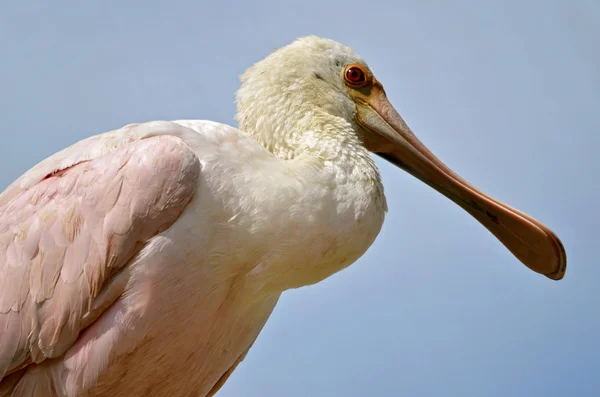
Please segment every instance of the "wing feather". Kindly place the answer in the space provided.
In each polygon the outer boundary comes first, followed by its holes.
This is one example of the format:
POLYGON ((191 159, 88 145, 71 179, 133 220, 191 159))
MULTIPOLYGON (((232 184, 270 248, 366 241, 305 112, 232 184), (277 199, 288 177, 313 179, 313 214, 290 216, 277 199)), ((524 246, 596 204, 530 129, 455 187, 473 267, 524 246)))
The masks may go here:
MULTIPOLYGON (((144 136, 144 131, 128 126, 121 130, 85 140, 55 155, 52 160, 41 163, 8 188, 0 197, 0 378, 32 362, 38 363, 48 358, 60 356, 73 344, 80 332, 119 296, 126 284, 118 275, 147 241, 173 224, 191 200, 198 184, 200 163, 196 155, 182 139, 167 135, 144 136)), ((170 122, 160 126, 168 131, 170 122)))

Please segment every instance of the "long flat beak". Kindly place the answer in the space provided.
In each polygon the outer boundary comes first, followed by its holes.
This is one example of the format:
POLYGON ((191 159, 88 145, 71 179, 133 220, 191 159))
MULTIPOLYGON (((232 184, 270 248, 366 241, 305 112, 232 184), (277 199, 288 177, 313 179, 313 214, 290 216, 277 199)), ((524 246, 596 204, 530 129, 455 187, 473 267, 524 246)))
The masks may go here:
POLYGON ((555 280, 563 279, 566 269, 566 253, 560 240, 552 231, 535 219, 487 195, 464 180, 430 152, 424 144, 419 141, 390 103, 380 83, 375 81, 369 92, 356 96, 357 108, 356 122, 365 130, 365 144, 368 149, 396 165, 435 189, 457 204, 474 217, 505 245, 520 261, 532 270, 555 280))

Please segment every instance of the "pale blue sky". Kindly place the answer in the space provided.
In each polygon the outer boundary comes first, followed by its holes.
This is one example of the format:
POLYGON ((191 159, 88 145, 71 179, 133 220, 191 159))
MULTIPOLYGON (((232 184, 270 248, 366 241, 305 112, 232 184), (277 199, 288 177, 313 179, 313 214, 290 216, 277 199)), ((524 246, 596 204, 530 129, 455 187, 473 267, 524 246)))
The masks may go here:
POLYGON ((7 185, 36 162, 79 139, 129 123, 157 119, 199 118, 234 124, 233 94, 244 69, 276 48, 309 33, 345 42, 365 57, 386 88, 388 95, 415 133, 448 165, 490 194, 542 220, 562 238, 570 260, 566 279, 555 283, 526 269, 486 230, 454 204, 400 170, 380 161, 390 208, 384 229, 369 252, 350 268, 317 285, 286 293, 245 361, 218 396, 501 396, 600 396, 600 335, 598 233, 600 221, 597 154, 600 146, 600 4, 597 0, 561 1, 301 1, 297 2, 237 1, 97 1, 26 1, 4 1, 0 9, 0 189, 7 185))

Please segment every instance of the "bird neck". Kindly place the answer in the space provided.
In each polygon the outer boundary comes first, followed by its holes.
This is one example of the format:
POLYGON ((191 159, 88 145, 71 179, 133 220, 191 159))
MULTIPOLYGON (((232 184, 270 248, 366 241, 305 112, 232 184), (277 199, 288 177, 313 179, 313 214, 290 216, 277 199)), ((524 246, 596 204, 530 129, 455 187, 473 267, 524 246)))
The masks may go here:
MULTIPOLYGON (((284 241, 287 248, 269 256, 269 260, 262 263, 264 272, 256 272, 255 277, 267 277, 267 284, 282 290, 315 283, 344 268, 361 256, 372 243, 380 230, 387 207, 380 175, 371 153, 366 150, 353 126, 342 118, 307 110, 305 114, 297 117, 294 123, 287 122, 270 130, 266 128, 266 121, 261 129, 244 126, 247 133, 283 161, 276 162, 286 176, 277 183, 277 194, 273 195, 279 203, 287 203, 286 214, 272 213, 273 218, 267 222, 274 231, 272 236, 261 236, 260 241, 284 241)), ((268 208, 274 208, 271 201, 267 200, 268 208)))
POLYGON ((296 105, 292 106, 285 101, 286 96, 280 94, 278 99, 275 94, 267 99, 268 104, 245 100, 238 108, 237 120, 241 129, 281 160, 273 162, 285 176, 276 183, 276 194, 265 200, 266 208, 278 208, 271 200, 285 203, 286 213, 269 212, 274 217, 267 222, 274 231, 271 236, 260 236, 260 241, 284 241, 287 248, 269 256, 270 260, 262 263, 262 271, 257 271, 255 275, 258 279, 267 278, 266 283, 282 290, 315 283, 346 267, 366 251, 380 230, 387 207, 379 172, 372 156, 365 148, 356 127, 349 122, 350 117, 338 117, 329 109, 310 105, 309 101, 295 101, 296 105), (286 112, 279 109, 294 109, 286 112))
POLYGON ((356 127, 341 117, 334 116, 307 103, 301 103, 293 107, 294 112, 279 112, 275 109, 287 109, 292 108, 291 104, 273 104, 269 106, 260 106, 256 102, 249 106, 240 107, 236 116, 241 129, 252 137, 269 151, 282 160, 291 160, 301 156, 312 156, 320 159, 324 162, 356 161, 355 166, 367 168, 374 171, 374 176, 380 177, 372 156, 365 148, 357 132, 356 127))
POLYGON ((368 212, 367 206, 375 205, 385 212, 387 208, 379 171, 371 154, 364 146, 356 125, 348 121, 353 119, 351 115, 344 114, 345 107, 336 108, 337 101, 321 101, 320 97, 305 95, 309 91, 284 89, 269 91, 270 95, 255 96, 250 88, 255 86, 245 84, 239 89, 237 97, 238 107, 236 117, 240 128, 277 157, 287 162, 288 166, 300 172, 301 178, 322 186, 331 186, 340 201, 353 202, 357 205, 357 213, 368 212))

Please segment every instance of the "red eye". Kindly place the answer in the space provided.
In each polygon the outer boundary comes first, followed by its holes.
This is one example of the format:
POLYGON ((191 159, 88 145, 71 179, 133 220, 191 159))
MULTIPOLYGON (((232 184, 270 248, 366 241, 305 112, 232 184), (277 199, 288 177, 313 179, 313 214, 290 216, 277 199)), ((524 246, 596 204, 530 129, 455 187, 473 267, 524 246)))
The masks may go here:
POLYGON ((351 66, 346 69, 345 78, 348 83, 352 85, 360 85, 366 83, 367 81, 366 75, 362 68, 358 66, 351 66))

